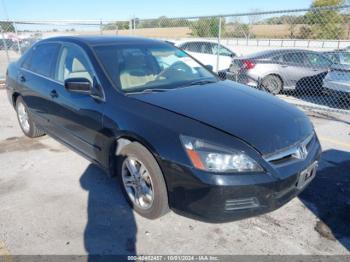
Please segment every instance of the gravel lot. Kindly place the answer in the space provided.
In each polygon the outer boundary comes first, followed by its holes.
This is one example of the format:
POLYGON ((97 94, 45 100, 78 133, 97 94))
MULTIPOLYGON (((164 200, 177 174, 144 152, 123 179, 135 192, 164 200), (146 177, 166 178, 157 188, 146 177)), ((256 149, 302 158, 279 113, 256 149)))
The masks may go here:
POLYGON ((23 254, 152 254, 321 254, 350 254, 350 115, 328 117, 320 114, 311 116, 324 150, 317 177, 303 194, 275 212, 257 217, 236 222, 221 224, 210 224, 199 222, 170 213, 158 220, 152 221, 144 219, 131 211, 121 193, 117 181, 106 176, 102 171, 62 145, 47 137, 31 140, 24 137, 17 123, 15 113, 7 101, 5 90, 0 90, 0 254, 18 255, 23 254))

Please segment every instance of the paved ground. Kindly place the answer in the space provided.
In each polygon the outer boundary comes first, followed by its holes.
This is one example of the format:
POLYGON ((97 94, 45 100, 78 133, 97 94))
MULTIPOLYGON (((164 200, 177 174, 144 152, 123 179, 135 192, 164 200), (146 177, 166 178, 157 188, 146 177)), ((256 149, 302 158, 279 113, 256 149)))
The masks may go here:
POLYGON ((323 115, 312 116, 312 119, 322 143, 324 151, 318 176, 303 194, 278 210, 269 214, 241 221, 223 224, 208 224, 181 217, 173 213, 155 221, 146 220, 131 211, 120 192, 119 187, 115 179, 108 178, 102 171, 91 165, 84 159, 48 137, 32 140, 25 138, 18 127, 15 114, 7 101, 4 90, 0 90, 0 254, 118 254, 122 253, 159 254, 350 254, 350 116, 333 116, 332 121, 323 115))

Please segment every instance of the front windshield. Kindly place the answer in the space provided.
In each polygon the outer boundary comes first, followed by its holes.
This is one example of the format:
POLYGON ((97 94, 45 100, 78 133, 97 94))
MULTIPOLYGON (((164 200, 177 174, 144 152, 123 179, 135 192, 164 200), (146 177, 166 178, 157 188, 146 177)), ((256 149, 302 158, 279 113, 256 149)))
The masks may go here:
POLYGON ((217 81, 217 78, 205 68, 188 56, 185 52, 167 44, 151 45, 119 45, 95 46, 94 49, 98 58, 104 67, 111 80, 125 92, 137 92, 149 89, 171 89, 185 86, 198 81, 217 81))

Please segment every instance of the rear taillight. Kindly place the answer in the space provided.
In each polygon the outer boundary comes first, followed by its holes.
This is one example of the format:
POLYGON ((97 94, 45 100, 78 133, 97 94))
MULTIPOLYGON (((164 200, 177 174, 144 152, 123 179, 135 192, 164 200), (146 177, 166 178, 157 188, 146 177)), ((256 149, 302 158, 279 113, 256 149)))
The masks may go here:
POLYGON ((255 66, 254 62, 253 62, 250 60, 244 60, 243 63, 243 69, 248 70, 254 68, 255 66))

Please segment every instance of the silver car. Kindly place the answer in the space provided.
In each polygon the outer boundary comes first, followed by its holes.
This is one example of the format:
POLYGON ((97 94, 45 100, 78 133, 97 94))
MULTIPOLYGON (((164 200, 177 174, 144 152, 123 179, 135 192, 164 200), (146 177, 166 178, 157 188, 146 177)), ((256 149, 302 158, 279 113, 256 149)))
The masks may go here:
POLYGON ((334 63, 337 64, 350 65, 350 52, 348 51, 344 51, 338 50, 340 51, 335 51, 323 52, 323 56, 324 55, 328 58, 334 63))
POLYGON ((260 52, 246 56, 234 58, 226 78, 232 79, 245 84, 260 87, 274 94, 277 94, 286 89, 299 89, 313 93, 319 92, 322 87, 322 81, 333 62, 320 53, 308 50, 286 49, 281 50, 271 50, 260 52))
POLYGON ((340 64, 334 64, 329 72, 324 79, 323 84, 323 86, 327 92, 341 99, 345 99, 350 100, 350 65, 340 64))

